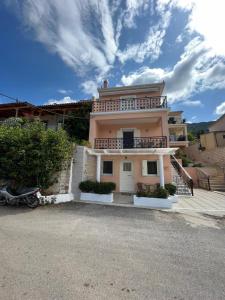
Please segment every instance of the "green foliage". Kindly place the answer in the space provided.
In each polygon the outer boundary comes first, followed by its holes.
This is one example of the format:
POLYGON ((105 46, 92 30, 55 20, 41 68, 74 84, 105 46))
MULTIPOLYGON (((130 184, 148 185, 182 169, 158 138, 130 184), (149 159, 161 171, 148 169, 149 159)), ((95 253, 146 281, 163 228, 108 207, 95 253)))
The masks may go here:
POLYGON ((204 166, 200 163, 197 163, 193 164, 193 167, 202 167, 204 166))
POLYGON ((168 191, 169 195, 174 195, 176 192, 176 186, 170 183, 166 184, 165 185, 165 189, 168 191))
POLYGON ((56 173, 62 170, 64 164, 69 158, 71 154, 71 145, 64 130, 55 131, 50 129, 46 130, 44 126, 41 122, 31 122, 25 121, 19 122, 15 121, 0 126, 0 179, 10 180, 22 185, 29 186, 38 186, 41 188, 45 189, 52 185, 55 181, 55 177, 56 173))
POLYGON ((192 132, 188 132, 188 141, 194 141, 195 139, 195 138, 192 132))
POLYGON ((157 187, 157 188, 154 192, 146 191, 138 191, 137 194, 138 197, 142 197, 155 198, 168 198, 169 193, 168 193, 167 189, 165 189, 161 187, 157 187))
POLYGON ((197 138, 199 138, 200 134, 208 132, 208 127, 214 123, 215 122, 211 121, 209 122, 203 122, 195 123, 191 123, 187 125, 188 127, 188 131, 193 133, 192 134, 197 138))
POLYGON ((189 163, 192 163, 192 159, 191 161, 184 152, 180 149, 178 151, 177 149, 175 156, 177 159, 181 159, 182 161, 182 166, 184 167, 188 167, 189 163))
POLYGON ((95 182, 88 180, 86 181, 84 181, 79 184, 79 187, 82 192, 90 193, 92 192, 98 194, 109 194, 114 190, 116 189, 116 184, 112 182, 95 182))
POLYGON ((188 167, 190 162, 191 164, 192 162, 192 160, 191 160, 185 156, 183 157, 182 158, 182 166, 184 167, 188 167))
POLYGON ((82 192, 86 192, 88 193, 93 191, 94 189, 95 184, 97 183, 89 180, 85 180, 87 181, 84 181, 79 184, 79 188, 82 192))
POLYGON ((80 108, 76 111, 71 113, 65 121, 64 129, 66 130, 69 135, 71 139, 82 140, 88 140, 89 136, 89 116, 92 109, 92 103, 91 101, 89 102, 84 102, 80 108))

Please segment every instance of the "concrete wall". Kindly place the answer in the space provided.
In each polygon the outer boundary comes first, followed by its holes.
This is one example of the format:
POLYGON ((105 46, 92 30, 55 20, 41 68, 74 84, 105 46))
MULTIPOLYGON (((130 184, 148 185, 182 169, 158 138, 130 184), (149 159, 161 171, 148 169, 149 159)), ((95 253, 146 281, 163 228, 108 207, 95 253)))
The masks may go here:
POLYGON ((194 185, 194 187, 198 187, 198 182, 197 169, 194 167, 186 167, 184 168, 191 177, 193 181, 194 185))
POLYGON ((200 140, 201 146, 206 148, 208 150, 216 148, 217 145, 216 144, 215 134, 213 132, 211 133, 202 134, 200 137, 200 140))
POLYGON ((77 146, 76 149, 73 154, 73 162, 71 184, 71 191, 74 195, 74 199, 79 199, 80 195, 79 185, 81 181, 88 180, 96 180, 96 157, 94 156, 90 156, 87 152, 87 148, 83 146, 77 146))
POLYGON ((215 133, 215 137, 217 145, 217 147, 225 147, 225 131, 221 131, 223 132, 217 132, 215 133))
POLYGON ((195 144, 186 148, 185 151, 189 158, 195 161, 204 163, 210 165, 216 165, 220 167, 224 167, 225 165, 225 147, 221 147, 209 150, 201 151, 197 148, 199 148, 199 144, 195 144))
POLYGON ((50 187, 46 190, 44 192, 45 195, 52 195, 61 194, 65 194, 69 192, 70 178, 71 174, 71 161, 68 161, 65 165, 64 169, 55 176, 55 179, 58 181, 55 183, 50 187))

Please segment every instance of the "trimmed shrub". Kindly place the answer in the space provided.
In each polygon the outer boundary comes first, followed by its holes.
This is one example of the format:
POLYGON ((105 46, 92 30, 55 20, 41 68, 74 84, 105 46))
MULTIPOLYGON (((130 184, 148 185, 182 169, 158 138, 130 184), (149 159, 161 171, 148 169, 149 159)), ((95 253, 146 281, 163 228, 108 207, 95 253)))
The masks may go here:
POLYGON ((169 195, 174 195, 176 192, 176 186, 170 183, 169 184, 165 184, 165 188, 169 193, 169 195))
POLYGON ((167 190, 161 187, 157 187, 157 190, 156 188, 155 192, 142 191, 138 191, 137 193, 137 197, 141 197, 156 198, 168 198, 168 196, 169 194, 167 190))
POLYGON ((88 180, 86 181, 84 181, 79 184, 79 187, 82 192, 90 193, 92 192, 98 194, 110 194, 116 188, 116 184, 112 182, 96 182, 88 180))
POLYGON ((161 187, 160 187, 154 192, 156 193, 154 193, 157 198, 168 198, 169 194, 167 190, 161 187))
POLYGON ((94 187, 96 184, 95 182, 88 180, 86 181, 84 181, 79 184, 79 189, 83 192, 88 192, 86 193, 93 192, 94 188, 94 187))

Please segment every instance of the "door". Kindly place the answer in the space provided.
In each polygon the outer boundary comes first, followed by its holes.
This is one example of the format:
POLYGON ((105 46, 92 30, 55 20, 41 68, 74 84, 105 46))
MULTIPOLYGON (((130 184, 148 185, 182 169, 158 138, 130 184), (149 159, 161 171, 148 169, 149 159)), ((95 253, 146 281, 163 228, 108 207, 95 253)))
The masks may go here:
POLYGON ((121 161, 120 170, 120 192, 134 192, 134 180, 133 167, 133 163, 132 161, 124 160, 126 161, 121 161))
POLYGON ((123 131, 123 149, 129 149, 134 148, 134 132, 132 131, 123 131))

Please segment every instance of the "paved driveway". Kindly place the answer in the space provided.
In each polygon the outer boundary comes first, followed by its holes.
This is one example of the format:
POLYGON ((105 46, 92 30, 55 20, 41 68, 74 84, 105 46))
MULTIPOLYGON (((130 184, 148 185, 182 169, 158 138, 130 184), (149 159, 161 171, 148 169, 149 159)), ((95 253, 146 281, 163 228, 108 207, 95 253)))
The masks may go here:
POLYGON ((225 282, 224 278, 225 262, 224 258, 225 240, 225 222, 223 218, 214 219, 207 216, 197 216, 198 222, 184 218, 184 214, 170 213, 140 209, 71 203, 57 206, 41 207, 35 210, 31 210, 24 208, 0 208, 0 300, 75 299, 194 299, 225 299, 225 282))
POLYGON ((219 192, 213 192, 201 189, 195 189, 194 192, 194 196, 192 197, 180 196, 179 199, 178 203, 174 204, 173 207, 173 211, 191 211, 196 212, 207 213, 220 216, 225 215, 225 193, 219 192))

